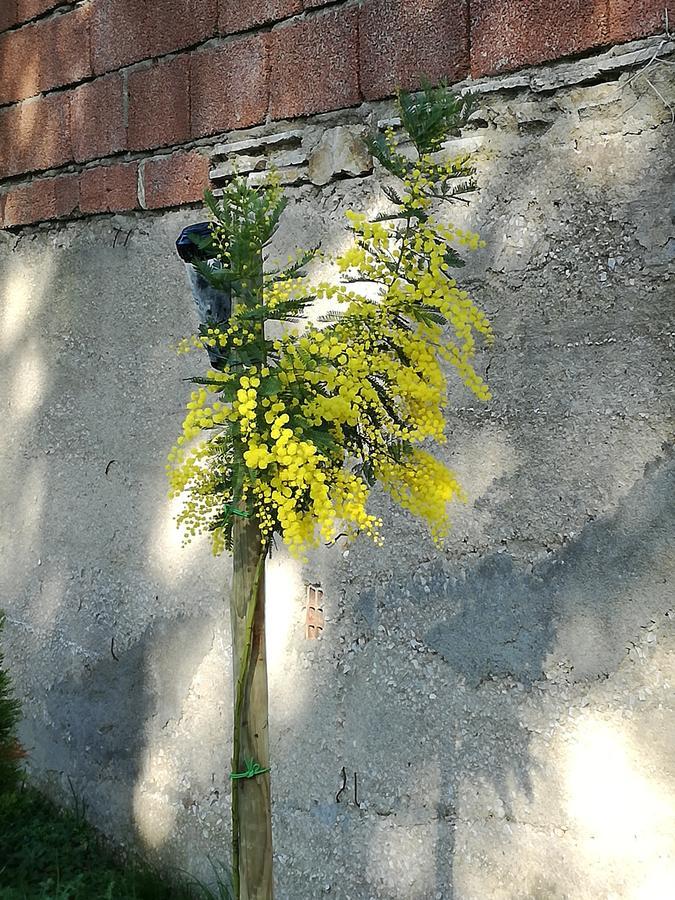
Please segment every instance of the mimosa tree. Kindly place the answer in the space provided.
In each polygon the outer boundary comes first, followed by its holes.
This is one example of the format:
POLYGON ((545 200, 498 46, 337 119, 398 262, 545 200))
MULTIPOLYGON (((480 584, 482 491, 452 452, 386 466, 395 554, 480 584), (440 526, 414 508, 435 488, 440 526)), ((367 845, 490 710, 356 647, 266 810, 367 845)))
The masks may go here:
POLYGON ((443 141, 465 121, 470 103, 443 88, 427 89, 418 96, 399 95, 400 119, 415 152, 402 152, 391 130, 371 140, 372 153, 399 184, 385 188, 392 210, 371 220, 359 213, 346 213, 354 243, 335 262, 338 278, 309 286, 301 274, 315 252, 302 253, 284 270, 265 271, 264 252, 278 227, 286 200, 273 176, 258 189, 235 177, 218 201, 206 194, 212 220, 207 235, 197 240, 196 268, 214 288, 232 293, 230 320, 206 322, 187 345, 208 350, 214 368, 195 382, 180 437, 169 458, 170 492, 184 502, 178 520, 188 539, 201 532, 210 534, 215 554, 227 549, 234 555, 231 607, 235 690, 232 765, 232 868, 237 899, 272 897, 272 861, 264 623, 264 564, 274 535, 278 535, 297 558, 320 541, 330 541, 338 531, 384 541, 383 523, 367 509, 370 492, 377 483, 400 505, 425 520, 435 541, 441 543, 449 528, 448 502, 463 495, 455 475, 428 450, 431 443, 444 443, 448 372, 453 370, 481 401, 489 398, 489 390, 473 365, 477 340, 492 340, 487 318, 455 281, 454 270, 463 265, 459 251, 480 246, 479 236, 435 219, 436 205, 463 199, 476 187, 469 157, 439 161, 443 141), (335 310, 317 324, 297 325, 317 299, 330 300, 335 310), (276 338, 267 330, 269 322, 284 322, 285 330, 276 338))

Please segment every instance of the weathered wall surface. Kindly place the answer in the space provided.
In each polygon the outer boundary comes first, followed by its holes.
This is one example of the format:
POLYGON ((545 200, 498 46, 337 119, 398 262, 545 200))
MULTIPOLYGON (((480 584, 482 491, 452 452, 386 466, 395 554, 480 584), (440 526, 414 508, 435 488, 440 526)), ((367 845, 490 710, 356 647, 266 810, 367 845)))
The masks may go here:
MULTIPOLYGON (((496 398, 483 409, 458 389, 453 396, 447 457, 463 479, 470 501, 455 511, 455 530, 440 554, 410 517, 377 500, 386 522, 386 546, 322 549, 303 570, 281 553, 270 563, 269 601, 275 851, 280 899, 401 900, 666 899, 675 878, 673 508, 675 468, 672 452, 673 124, 663 100, 674 96, 673 66, 655 63, 641 76, 632 56, 610 55, 477 84, 484 91, 475 125, 448 149, 476 148, 481 195, 455 213, 488 240, 463 277, 493 318, 497 344, 481 361, 496 398), (303 582, 315 580, 325 587, 327 622, 322 642, 304 641, 303 582), (348 787, 336 801, 345 767, 348 787)), ((61 799, 69 797, 68 777, 100 828, 194 871, 206 870, 206 857, 227 855, 230 679, 229 636, 221 593, 229 567, 199 543, 182 550, 165 496, 164 457, 177 430, 192 360, 174 357, 169 346, 193 327, 191 304, 172 241, 199 210, 103 217, 0 236, 2 454, 0 458, 0 602, 9 611, 7 658, 26 712, 22 733, 34 777, 61 799)), ((385 103, 310 120, 275 144, 273 124, 231 138, 249 144, 220 151, 216 184, 236 155, 258 171, 272 154, 284 152, 290 195, 277 250, 322 239, 330 251, 345 241, 340 212, 346 204, 372 211, 386 201, 358 139, 360 125, 391 114, 385 103)))

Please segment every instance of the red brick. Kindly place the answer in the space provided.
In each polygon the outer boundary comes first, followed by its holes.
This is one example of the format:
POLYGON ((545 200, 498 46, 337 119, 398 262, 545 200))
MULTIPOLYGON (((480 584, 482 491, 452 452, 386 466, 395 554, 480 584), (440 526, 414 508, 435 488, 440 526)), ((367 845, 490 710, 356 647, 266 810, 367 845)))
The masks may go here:
POLYGON ((72 158, 69 128, 69 105, 67 92, 61 92, 56 94, 38 98, 0 110, 0 179, 18 174, 57 167, 66 163, 72 158))
POLYGON ((150 159, 144 164, 143 183, 146 209, 153 209, 182 205, 200 201, 208 184, 209 160, 196 151, 179 153, 167 157, 150 159))
POLYGON ((219 25, 220 32, 227 34, 242 31, 271 22, 275 22, 299 13, 303 10, 302 0, 257 0, 257 2, 250 2, 239 0, 220 0, 219 25))
POLYGON ((128 145, 130 149, 139 150, 182 143, 190 138, 190 59, 187 53, 167 61, 134 71, 128 76, 128 145))
POLYGON ((3 219, 3 227, 13 227, 52 219, 68 217, 77 210, 79 197, 77 175, 67 175, 54 178, 37 179, 29 184, 19 186, 8 191, 5 196, 3 219))
POLYGON ((62 0, 17 0, 18 17, 18 21, 24 22, 43 14, 48 11, 53 9, 61 4, 62 0))
POLYGON ((82 213, 119 212, 133 209, 138 206, 137 192, 138 182, 138 165, 134 163, 108 166, 101 166, 85 170, 80 177, 80 209, 82 213))
POLYGON ((217 0, 131 0, 98 0, 95 8, 92 30, 92 53, 95 74, 100 74, 134 62, 159 56, 200 43, 215 34, 217 26, 217 0))
POLYGON ((232 129, 248 127, 264 121, 268 110, 269 72, 269 36, 264 34, 234 38, 221 47, 199 51, 192 54, 191 65, 191 108, 192 136, 198 137, 232 129))
POLYGON ((272 52, 270 80, 271 94, 271 113, 274 118, 293 117, 356 105, 360 102, 358 67, 358 8, 350 7, 309 17, 275 29, 271 32, 272 52))
POLYGON ((71 133, 74 159, 79 162, 106 156, 125 149, 126 141, 126 131, 124 120, 123 80, 121 74, 114 74, 100 78, 74 89, 71 93, 71 133))
POLYGON ((29 25, 0 37, 0 105, 30 97, 53 88, 74 83, 91 75, 89 37, 90 7, 81 7, 69 13, 29 25))
POLYGON ((671 27, 675 22, 675 4, 666 2, 666 0, 609 0, 610 40, 613 43, 623 42, 665 31, 665 24, 664 11, 667 7, 671 27))
POLYGON ((607 0, 534 0, 525 4, 517 0, 471 0, 471 69, 474 77, 516 69, 523 66, 537 64, 584 51, 608 43, 607 0))
POLYGON ((18 21, 17 0, 4 0, 4 2, 0 4, 0 32, 15 25, 18 21))
POLYGON ((418 87, 426 80, 437 83, 445 78, 451 81, 459 80, 469 73, 468 25, 468 0, 366 0, 361 10, 359 23, 361 87, 365 99, 375 99, 392 95, 400 88, 410 90, 418 87))

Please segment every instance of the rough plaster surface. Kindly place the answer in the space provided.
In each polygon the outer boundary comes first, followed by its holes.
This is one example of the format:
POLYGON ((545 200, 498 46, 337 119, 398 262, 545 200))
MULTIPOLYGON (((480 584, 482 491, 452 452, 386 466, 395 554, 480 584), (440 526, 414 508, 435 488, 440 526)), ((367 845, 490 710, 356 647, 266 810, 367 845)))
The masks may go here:
MULTIPOLYGON (((456 213, 488 240, 463 278, 492 316, 498 342, 481 361, 496 397, 485 409, 454 388, 447 458, 462 477, 469 498, 442 553, 437 551, 416 523, 377 497, 387 528, 382 551, 363 543, 316 552, 303 572, 281 552, 269 566, 270 683, 277 897, 404 900, 666 900, 675 882, 675 651, 673 581, 672 329, 674 236, 672 222, 674 128, 668 110, 644 79, 609 75, 582 84, 486 90, 475 126, 462 140, 477 148, 482 194, 456 213), (304 641, 303 581, 320 580, 325 587, 327 622, 322 642, 304 641)), ((188 212, 111 218, 0 237, 0 403, 4 426, 0 473, 0 604, 8 609, 7 657, 25 711, 22 733, 34 778, 65 801, 71 779, 97 825, 119 840, 138 843, 163 861, 205 874, 207 856, 228 857, 230 654, 222 591, 229 567, 200 544, 182 550, 165 496, 164 457, 176 433, 193 361, 175 357, 169 346, 195 325, 173 240, 196 213, 188 212)), ((278 252, 321 236, 329 250, 342 246, 341 207, 374 209, 384 202, 379 174, 291 188, 278 252)), ((662 96, 675 93, 672 66, 649 72, 662 96)))

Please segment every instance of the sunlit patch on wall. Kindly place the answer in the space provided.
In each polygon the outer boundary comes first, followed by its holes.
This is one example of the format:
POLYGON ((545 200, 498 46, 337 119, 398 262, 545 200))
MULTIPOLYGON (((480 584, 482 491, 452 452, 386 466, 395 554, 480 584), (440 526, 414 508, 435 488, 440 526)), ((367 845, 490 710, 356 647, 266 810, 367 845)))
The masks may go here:
POLYGON ((626 888, 625 897, 655 900, 672 896, 672 887, 675 882, 675 791, 646 764, 645 756, 620 722, 589 716, 579 722, 574 739, 568 750, 566 777, 569 812, 576 822, 587 860, 595 871, 607 866, 614 877, 619 873, 626 888), (663 885, 670 885, 670 893, 663 893, 663 885))
POLYGON ((172 835, 175 823, 175 812, 166 795, 160 788, 170 783, 169 779, 163 778, 160 771, 154 766, 152 773, 148 772, 151 777, 145 779, 137 784, 134 790, 133 801, 133 812, 134 822, 140 837, 145 846, 152 849, 160 849, 172 835), (154 781, 154 789, 150 789, 143 781, 154 781))
POLYGON ((25 416, 39 406, 42 400, 45 383, 45 378, 43 361, 37 352, 31 349, 25 349, 18 362, 12 381, 12 388, 9 400, 12 410, 20 416, 25 416))
POLYGON ((29 312, 30 292, 28 284, 22 279, 18 277, 13 277, 8 280, 3 293, 2 304, 3 309, 0 332, 0 346, 6 348, 12 345, 22 332, 29 312))
POLYGON ((299 566, 295 561, 284 553, 274 556, 266 565, 266 632, 268 669, 270 676, 274 677, 278 674, 287 677, 286 665, 287 661, 286 652, 294 629, 297 625, 299 613, 298 606, 302 597, 303 587, 299 566))
POLYGON ((206 539, 192 541, 188 543, 184 542, 184 532, 182 528, 177 526, 176 519, 183 507, 183 500, 180 497, 165 501, 157 511, 151 544, 149 558, 155 570, 168 582, 174 582, 177 578, 185 573, 186 567, 198 551, 201 545, 206 548, 206 539))
POLYGON ((24 268, 21 274, 7 274, 0 282, 0 349, 11 349, 26 333, 29 319, 34 318, 50 285, 54 268, 54 259, 51 253, 45 252, 40 255, 35 264, 34 277, 31 277, 30 269, 24 268))

